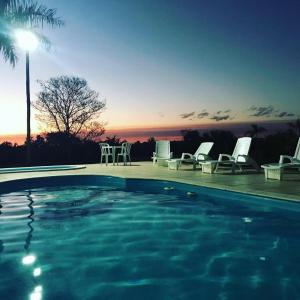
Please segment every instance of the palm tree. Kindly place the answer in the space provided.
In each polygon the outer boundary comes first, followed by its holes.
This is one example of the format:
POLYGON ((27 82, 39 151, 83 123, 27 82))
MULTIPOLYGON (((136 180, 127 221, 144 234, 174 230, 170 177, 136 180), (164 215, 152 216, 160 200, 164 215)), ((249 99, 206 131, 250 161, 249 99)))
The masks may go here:
POLYGON ((259 134, 267 131, 266 128, 263 127, 256 124, 251 124, 251 129, 246 132, 245 131, 245 135, 249 135, 253 138, 257 138, 259 134))
MULTIPOLYGON (((39 27, 43 28, 45 24, 54 27, 63 26, 64 22, 60 17, 56 17, 56 9, 50 9, 31 0, 0 0, 0 50, 5 60, 9 62, 14 67, 18 58, 16 50, 15 39, 15 29, 20 29, 35 30, 39 27)), ((42 42, 48 44, 47 38, 40 34, 36 34, 42 42)))
POLYGON ((290 128, 291 129, 296 132, 297 136, 300 136, 300 120, 299 118, 293 123, 288 123, 288 125, 290 128))
MULTIPOLYGON (((58 27, 63 25, 64 23, 62 19, 56 16, 56 9, 49 9, 43 5, 41 5, 32 0, 0 0, 0 52, 3 56, 5 61, 7 61, 14 67, 18 59, 16 48, 15 29, 22 29, 34 31, 38 28, 42 28, 46 25, 50 25, 52 27, 58 27)), ((31 164, 31 152, 30 148, 31 140, 30 111, 30 102, 29 79, 29 56, 27 51, 26 56, 26 78, 27 124, 26 146, 27 150, 27 164, 31 164)), ((34 33, 42 43, 48 47, 50 47, 50 43, 46 37, 36 32, 34 33)))

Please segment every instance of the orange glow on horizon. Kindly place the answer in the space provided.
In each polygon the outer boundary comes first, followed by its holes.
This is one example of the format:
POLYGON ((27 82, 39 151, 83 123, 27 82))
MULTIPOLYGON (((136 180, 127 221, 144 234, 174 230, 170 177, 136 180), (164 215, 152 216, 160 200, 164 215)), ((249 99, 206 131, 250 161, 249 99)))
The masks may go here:
MULTIPOLYGON (((138 126, 134 127, 120 128, 106 127, 106 131, 102 138, 103 139, 108 136, 118 136, 121 140, 125 139, 130 142, 141 141, 147 141, 149 137, 154 137, 158 139, 162 139, 179 140, 182 138, 180 132, 180 131, 185 129, 206 130, 216 129, 225 130, 233 130, 233 128, 241 126, 246 127, 253 123, 258 124, 262 124, 264 127, 264 124, 277 124, 281 126, 286 124, 286 121, 270 121, 242 122, 225 122, 198 124, 187 124, 179 125, 142 127, 138 126)), ((6 141, 20 145, 24 144, 25 138, 25 134, 19 133, 21 134, 10 134, 0 135, 0 143, 6 142, 6 141)), ((34 137, 39 134, 42 134, 39 132, 35 132, 31 134, 34 137)))

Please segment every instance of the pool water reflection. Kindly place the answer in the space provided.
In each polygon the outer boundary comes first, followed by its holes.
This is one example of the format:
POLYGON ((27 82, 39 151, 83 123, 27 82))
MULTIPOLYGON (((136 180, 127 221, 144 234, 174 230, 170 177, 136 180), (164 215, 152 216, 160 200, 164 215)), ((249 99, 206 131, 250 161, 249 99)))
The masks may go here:
POLYGON ((69 176, 49 179, 30 180, 0 187, 0 281, 0 299, 230 299, 299 299, 300 293, 299 273, 300 269, 300 242, 298 238, 300 228, 299 207, 294 205, 238 194, 161 181, 129 180, 97 176, 69 176))

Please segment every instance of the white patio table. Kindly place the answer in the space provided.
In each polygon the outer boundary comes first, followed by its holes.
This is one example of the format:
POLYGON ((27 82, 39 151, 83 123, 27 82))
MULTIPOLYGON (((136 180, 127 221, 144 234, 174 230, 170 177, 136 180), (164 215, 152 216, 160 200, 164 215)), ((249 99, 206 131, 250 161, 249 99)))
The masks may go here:
POLYGON ((104 146, 108 149, 111 149, 112 157, 113 161, 113 165, 115 165, 116 159, 116 155, 119 149, 121 150, 122 148, 122 146, 104 146))

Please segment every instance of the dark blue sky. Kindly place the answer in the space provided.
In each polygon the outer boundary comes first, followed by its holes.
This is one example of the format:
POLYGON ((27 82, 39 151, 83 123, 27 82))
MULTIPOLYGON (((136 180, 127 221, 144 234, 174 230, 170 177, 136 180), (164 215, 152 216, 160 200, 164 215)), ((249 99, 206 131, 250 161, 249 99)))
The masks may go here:
MULTIPOLYGON (((55 45, 50 53, 44 53, 42 50, 32 54, 32 79, 47 79, 51 76, 66 74, 82 76, 87 79, 91 86, 107 99, 107 109, 103 116, 108 123, 108 127, 145 127, 204 123, 252 121, 296 118, 300 113, 299 95, 300 88, 300 1, 246 1, 238 0, 218 1, 106 0, 77 0, 73 1, 59 0, 43 0, 47 6, 57 8, 58 12, 66 21, 66 27, 46 32, 55 45)), ((23 58, 14 70, 0 61, 0 77, 10 79, 10 84, 1 87, 0 94, 1 99, 7 99, 7 109, 13 110, 23 99, 24 88, 20 85, 23 80, 23 58)), ((24 130, 24 124, 20 124, 14 129, 15 133, 24 130)), ((25 109, 19 111, 21 121, 25 114, 25 109)), ((33 93, 38 90, 37 84, 33 83, 33 93)))

